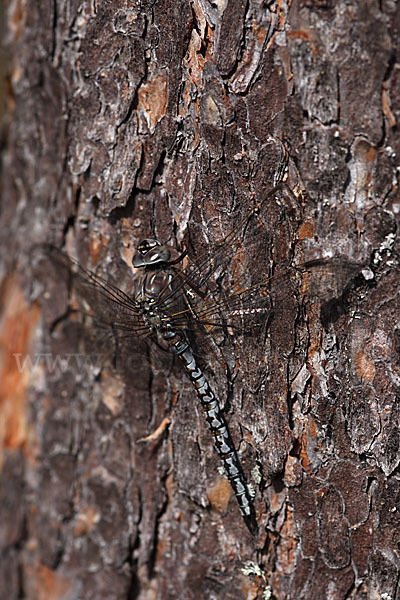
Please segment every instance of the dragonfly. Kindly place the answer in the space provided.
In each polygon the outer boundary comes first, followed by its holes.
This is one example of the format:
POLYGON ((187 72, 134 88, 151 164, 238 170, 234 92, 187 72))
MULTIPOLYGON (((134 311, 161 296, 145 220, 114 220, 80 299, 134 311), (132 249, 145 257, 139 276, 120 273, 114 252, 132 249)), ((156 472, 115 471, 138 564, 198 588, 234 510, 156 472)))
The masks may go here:
POLYGON ((47 252, 53 261, 70 273, 81 297, 85 300, 86 309, 81 312, 92 317, 121 337, 135 338, 146 338, 162 350, 176 357, 190 381, 202 409, 213 439, 215 449, 234 494, 244 522, 251 533, 255 535, 258 529, 252 498, 221 406, 197 357, 200 338, 217 334, 228 336, 252 335, 257 328, 261 330, 287 293, 284 283, 325 262, 320 260, 309 261, 266 276, 260 268, 252 282, 243 263, 246 253, 253 260, 258 251, 268 245, 267 228, 258 206, 236 222, 236 226, 218 242, 210 245, 191 260, 187 248, 173 259, 173 249, 154 237, 145 238, 138 244, 132 263, 139 275, 130 294, 54 247, 48 247, 47 252))

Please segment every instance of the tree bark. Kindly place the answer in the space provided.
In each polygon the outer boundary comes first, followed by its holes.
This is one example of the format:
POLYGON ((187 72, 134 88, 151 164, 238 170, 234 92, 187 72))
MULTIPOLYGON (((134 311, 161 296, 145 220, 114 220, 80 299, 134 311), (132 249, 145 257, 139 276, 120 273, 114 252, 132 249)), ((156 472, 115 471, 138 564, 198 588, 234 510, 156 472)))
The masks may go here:
POLYGON ((400 9, 395 0, 298 0, 209 2, 205 0, 143 1, 12 0, 7 5, 7 46, 13 57, 9 72, 8 115, 4 125, 1 188, 2 309, 1 334, 0 444, 2 452, 0 540, 0 599, 135 599, 345 599, 400 598, 399 270, 398 265, 400 70, 398 60, 400 9), (338 257, 337 264, 362 265, 357 276, 344 269, 321 279, 318 292, 311 296, 306 283, 292 295, 291 318, 273 318, 262 343, 238 342, 226 368, 207 356, 214 389, 222 405, 247 478, 255 490, 254 502, 259 528, 257 537, 247 532, 230 489, 223 476, 194 393, 177 365, 163 365, 151 354, 122 374, 109 365, 98 369, 78 363, 81 340, 67 314, 69 289, 56 270, 37 272, 34 246, 50 241, 125 289, 131 284, 130 262, 135 244, 147 237, 197 249, 217 241, 260 202, 266 230, 265 254, 253 256, 250 276, 270 276, 264 269, 322 257, 338 257))

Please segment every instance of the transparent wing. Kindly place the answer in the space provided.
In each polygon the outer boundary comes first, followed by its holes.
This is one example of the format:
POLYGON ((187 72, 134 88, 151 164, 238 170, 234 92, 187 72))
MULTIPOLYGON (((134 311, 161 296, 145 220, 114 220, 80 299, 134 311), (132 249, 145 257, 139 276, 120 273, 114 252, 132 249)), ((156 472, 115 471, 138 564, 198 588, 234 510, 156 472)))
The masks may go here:
MULTIPOLYGON (((205 308, 195 312, 199 317, 207 320, 225 306, 228 312, 244 309, 250 316, 252 307, 269 311, 271 299, 276 310, 279 300, 294 294, 302 280, 301 274, 310 273, 308 280, 311 294, 327 297, 337 295, 346 282, 362 266, 340 259, 315 260, 292 266, 295 261, 295 246, 293 242, 297 234, 297 229, 301 222, 301 217, 288 219, 289 213, 292 217, 299 201, 293 202, 293 195, 286 186, 280 184, 270 191, 260 203, 244 215, 240 216, 240 206, 227 220, 235 222, 235 226, 214 245, 205 244, 205 248, 197 253, 188 247, 187 264, 177 273, 173 292, 166 290, 159 300, 167 301, 170 296, 180 291, 189 292, 191 296, 204 300, 205 308), (313 275, 318 285, 318 276, 327 287, 326 291, 309 280, 313 275), (290 221, 294 223, 294 230, 290 229, 290 221)), ((217 222, 216 231, 222 233, 223 226, 218 222, 218 217, 213 217, 217 222)), ((197 224, 200 239, 203 227, 197 224)), ((195 307, 202 302, 194 300, 195 307)))
MULTIPOLYGON (((228 330, 237 336, 258 333, 271 317, 293 309, 293 300, 300 286, 304 284, 304 278, 310 276, 320 284, 327 273, 335 279, 344 266, 343 261, 333 260, 317 260, 281 270, 270 276, 265 276, 266 271, 265 262, 259 262, 262 267, 249 277, 248 265, 256 260, 266 243, 266 230, 258 211, 251 211, 226 237, 181 271, 173 266, 173 283, 159 295, 157 309, 168 316, 173 327, 201 337, 228 330)), ((67 256, 55 247, 47 246, 45 254, 69 282, 73 299, 72 309, 77 311, 83 319, 87 330, 92 332, 93 339, 106 339, 110 347, 134 348, 139 338, 149 337, 150 333, 144 321, 140 307, 135 298, 67 256)), ((347 272, 361 266, 346 264, 347 272)), ((313 287, 309 284, 309 293, 314 294, 313 287)), ((201 340, 196 339, 200 348, 201 340)))
MULTIPOLYGON (((50 319, 50 325, 53 331, 61 330, 71 341, 71 345, 79 350, 79 355, 86 365, 100 368, 109 364, 121 371, 126 372, 143 367, 144 363, 152 361, 149 357, 148 339, 149 333, 134 297, 127 294, 110 282, 70 258, 57 248, 49 245, 42 245, 36 249, 40 263, 43 261, 47 272, 50 265, 55 275, 55 285, 47 304, 59 303, 57 297, 59 286, 56 282, 62 282, 63 294, 67 303, 67 312, 61 315, 55 311, 55 319, 50 319)), ((38 280, 41 278, 40 272, 43 267, 37 267, 38 280)), ((168 363, 168 357, 160 359, 168 363)), ((158 354, 164 355, 161 349, 158 354)))
MULTIPOLYGON (((250 334, 268 320, 272 312, 277 315, 291 309, 293 301, 301 286, 304 295, 315 300, 332 297, 340 291, 340 285, 333 288, 331 283, 346 280, 360 270, 360 265, 336 259, 321 259, 307 262, 281 271, 277 274, 239 290, 233 291, 221 286, 207 294, 199 293, 187 285, 184 291, 186 306, 175 311, 173 301, 170 308, 170 315, 173 325, 179 329, 192 328, 196 325, 203 325, 206 330, 210 332, 228 327, 234 330, 236 334, 250 334)), ((171 302, 173 296, 168 292, 165 300, 161 294, 160 304, 171 302)))
MULTIPOLYGON (((183 289, 191 289, 200 295, 206 296, 214 286, 216 281, 230 274, 237 289, 243 289, 250 286, 247 265, 256 255, 260 260, 260 252, 264 259, 268 259, 268 249, 271 245, 268 230, 261 216, 269 200, 278 193, 280 186, 276 186, 266 197, 262 203, 242 216, 232 214, 230 220, 237 221, 233 229, 214 244, 209 245, 197 254, 192 248, 188 253, 185 266, 176 275, 176 280, 174 284, 174 294, 183 289)), ((169 296, 166 292, 162 300, 167 301, 169 296)), ((265 268, 261 269, 265 277, 265 268)))
POLYGON ((72 308, 93 321, 98 328, 109 328, 116 330, 136 333, 136 335, 146 335, 146 329, 141 312, 135 299, 124 292, 116 286, 90 270, 84 267, 77 261, 70 258, 56 247, 46 246, 45 254, 60 273, 62 278, 69 283, 71 293, 73 297, 72 308))

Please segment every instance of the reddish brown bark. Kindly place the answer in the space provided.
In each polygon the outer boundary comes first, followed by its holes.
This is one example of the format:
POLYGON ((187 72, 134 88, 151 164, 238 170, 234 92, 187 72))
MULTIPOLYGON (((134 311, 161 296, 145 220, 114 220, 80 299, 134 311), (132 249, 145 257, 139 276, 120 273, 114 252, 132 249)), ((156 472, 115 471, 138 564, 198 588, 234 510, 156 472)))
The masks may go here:
POLYGON ((14 0, 7 4, 7 47, 12 54, 1 180, 2 331, 1 428, 0 598, 215 599, 263 598, 290 599, 399 598, 399 551, 399 280, 398 261, 400 71, 398 61, 400 9, 394 0, 277 0, 273 2, 144 1, 104 0, 100 2, 14 0), (50 240, 123 287, 131 275, 128 267, 135 243, 149 234, 179 246, 187 230, 194 249, 216 241, 282 180, 286 185, 263 206, 268 246, 249 266, 256 276, 268 266, 332 255, 365 266, 366 278, 335 274, 331 280, 322 279, 318 298, 294 289, 290 319, 273 319, 263 345, 238 343, 228 372, 210 358, 214 386, 221 400, 248 479, 256 487, 255 504, 260 532, 255 540, 246 530, 229 487, 219 472, 212 441, 191 389, 177 366, 161 366, 157 359, 133 364, 130 372, 82 370, 72 359, 67 369, 51 367, 45 358, 78 353, 81 341, 65 316, 68 289, 57 271, 37 273, 33 245, 50 240), (15 361, 15 355, 40 357, 30 376, 15 361), (252 479, 257 464, 261 479, 252 479))

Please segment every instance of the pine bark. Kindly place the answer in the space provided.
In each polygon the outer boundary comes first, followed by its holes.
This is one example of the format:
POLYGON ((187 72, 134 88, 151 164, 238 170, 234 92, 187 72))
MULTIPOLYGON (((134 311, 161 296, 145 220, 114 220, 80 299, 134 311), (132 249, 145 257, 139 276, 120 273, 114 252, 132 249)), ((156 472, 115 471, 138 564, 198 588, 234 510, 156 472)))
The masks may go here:
MULTIPOLYGON (((1 180, 1 338, 0 437, 2 468, 0 486, 0 599, 138 599, 345 599, 400 598, 400 511, 399 270, 398 263, 400 71, 398 60, 400 6, 393 0, 298 0, 209 2, 205 0, 129 1, 15 0, 6 3, 6 46, 12 57, 8 77, 7 116, 4 123, 1 180), (81 340, 67 316, 68 287, 56 271, 38 271, 34 248, 46 241, 62 248, 124 287, 131 276, 129 265, 136 242, 155 235, 164 242, 200 248, 215 241, 263 199, 270 262, 276 265, 328 256, 362 266, 356 276, 338 268, 313 297, 304 286, 294 295, 291 319, 273 319, 262 344, 237 344, 230 371, 212 363, 213 381, 247 477, 253 483, 259 534, 253 537, 245 527, 214 452, 211 439, 191 387, 177 365, 160 363, 151 351, 122 375, 109 365, 96 369, 78 364, 81 340), (32 357, 32 369, 20 368, 25 357, 32 357), (267 195, 278 183, 279 193, 267 195)), ((250 268, 257 277, 267 261, 257 255, 250 268)))

